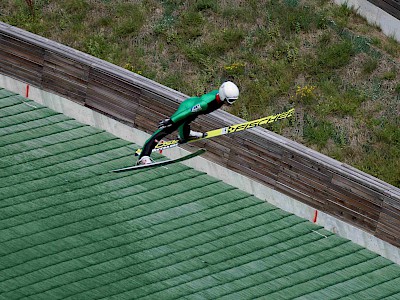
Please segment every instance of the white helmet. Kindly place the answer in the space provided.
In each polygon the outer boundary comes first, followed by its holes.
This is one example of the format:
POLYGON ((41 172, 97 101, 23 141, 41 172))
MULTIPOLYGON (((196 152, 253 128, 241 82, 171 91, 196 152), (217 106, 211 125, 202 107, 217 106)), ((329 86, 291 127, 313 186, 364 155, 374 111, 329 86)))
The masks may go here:
POLYGON ((219 94, 220 98, 222 101, 226 101, 227 103, 232 104, 238 99, 239 94, 239 90, 237 86, 233 82, 229 81, 227 81, 222 84, 219 89, 219 94))

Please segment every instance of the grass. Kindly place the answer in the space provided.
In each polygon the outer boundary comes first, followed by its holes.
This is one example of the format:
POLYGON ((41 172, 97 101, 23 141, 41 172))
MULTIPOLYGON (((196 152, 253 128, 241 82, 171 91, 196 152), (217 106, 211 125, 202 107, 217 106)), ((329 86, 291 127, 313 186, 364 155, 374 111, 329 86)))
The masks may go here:
POLYGON ((400 90, 400 45, 394 38, 384 36, 377 27, 370 24, 345 5, 335 5, 326 0, 305 1, 295 0, 258 0, 240 1, 184 0, 100 1, 78 0, 36 0, 33 7, 21 0, 5 0, 0 3, 0 20, 67 45, 118 65, 189 95, 198 95, 215 88, 224 80, 233 80, 241 89, 240 100, 228 111, 246 119, 254 119, 295 106, 303 119, 274 124, 270 129, 337 159, 360 169, 400 188, 399 160, 400 143, 398 138, 400 90))
POLYGON ((377 59, 369 57, 364 63, 362 69, 363 73, 368 74, 370 74, 377 69, 379 63, 377 59))

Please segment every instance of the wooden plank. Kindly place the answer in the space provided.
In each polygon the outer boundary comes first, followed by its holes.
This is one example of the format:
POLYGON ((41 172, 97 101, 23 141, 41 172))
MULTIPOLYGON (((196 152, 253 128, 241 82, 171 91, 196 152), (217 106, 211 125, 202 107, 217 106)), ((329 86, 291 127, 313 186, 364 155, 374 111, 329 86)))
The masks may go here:
POLYGON ((311 195, 303 193, 296 186, 292 186, 290 182, 286 184, 283 180, 281 181, 277 181, 273 186, 277 191, 282 193, 299 201, 319 210, 324 211, 325 211, 325 199, 321 197, 322 198, 315 198, 311 195))
POLYGON ((228 146, 225 152, 229 154, 226 163, 226 167, 235 171, 241 174, 255 179, 260 182, 268 184, 270 186, 274 184, 277 176, 277 172, 279 168, 276 163, 272 160, 267 160, 263 157, 249 151, 244 151, 242 147, 231 147, 232 143, 224 144, 228 146))
POLYGON ((400 188, 398 188, 394 186, 390 185, 390 187, 384 192, 387 192, 387 195, 392 199, 396 201, 400 202, 400 188))
POLYGON ((393 214, 392 210, 385 207, 380 216, 379 221, 377 225, 376 236, 393 244, 400 247, 400 219, 398 214, 393 214))
POLYGON ((150 134, 151 134, 157 129, 157 125, 159 123, 155 121, 151 119, 150 119, 142 114, 141 114, 139 110, 134 119, 135 127, 136 128, 137 128, 150 134))
POLYGON ((381 205, 383 201, 388 200, 388 196, 370 189, 361 183, 352 180, 340 174, 332 173, 332 187, 337 186, 352 193, 352 194, 360 196, 360 197, 369 201, 377 205, 381 205))
POLYGON ((272 178, 275 180, 278 175, 279 169, 279 161, 270 158, 265 155, 261 156, 253 152, 245 150, 242 150, 238 147, 233 148, 231 147, 229 159, 228 166, 237 165, 236 169, 237 168, 243 168, 250 169, 256 172, 272 178))
POLYGON ((236 145, 233 148, 230 144, 232 162, 233 161, 247 167, 256 169, 271 168, 274 174, 277 174, 279 170, 279 162, 272 157, 269 157, 266 152, 262 156, 257 153, 236 145))
POLYGON ((122 108, 136 112, 137 111, 139 94, 133 94, 133 97, 129 97, 125 94, 118 90, 114 90, 106 86, 99 84, 95 82, 91 82, 88 87, 87 92, 87 98, 94 102, 99 101, 97 102, 112 103, 122 108))
MULTIPOLYGON (((385 214, 399 221, 399 229, 400 227, 400 207, 399 203, 395 203, 395 204, 391 202, 384 202, 382 206, 381 214, 385 214)), ((400 230, 399 233, 400 235, 400 230)))
POLYGON ((151 110, 151 108, 145 107, 138 105, 137 110, 137 114, 139 118, 140 115, 140 120, 143 120, 140 123, 138 118, 136 124, 138 128, 142 128, 152 130, 156 130, 158 125, 159 121, 165 118, 165 115, 157 112, 158 111, 151 110))
POLYGON ((273 142, 271 142, 259 136, 253 132, 253 129, 249 129, 241 132, 229 134, 234 138, 234 145, 238 147, 240 146, 247 151, 258 154, 258 155, 263 156, 267 159, 268 158, 281 161, 284 152, 282 146, 273 142))
POLYGON ((346 191, 338 191, 334 189, 327 189, 327 199, 332 202, 336 203, 343 207, 346 207, 351 210, 357 212, 366 216, 371 219, 378 220, 382 209, 380 205, 376 205, 373 203, 369 202, 364 199, 350 193, 346 191))
POLYGON ((141 94, 146 97, 153 98, 165 99, 169 101, 176 101, 176 103, 182 102, 187 96, 181 93, 164 86, 156 82, 144 77, 112 64, 108 62, 97 59, 96 58, 96 62, 92 62, 91 65, 92 69, 100 70, 105 73, 120 80, 128 83, 140 90, 141 94))
MULTIPOLYGON (((278 178, 278 182, 286 186, 290 186, 303 195, 307 195, 308 197, 306 203, 317 209, 324 210, 326 205, 326 200, 328 193, 328 184, 330 180, 326 173, 327 168, 301 155, 285 150, 281 162, 280 170, 278 178)), ((292 192, 291 196, 297 198, 295 193, 292 192)), ((304 196, 300 200, 304 203, 304 196)))
POLYGON ((142 96, 148 99, 153 99, 156 101, 160 102, 173 106, 177 108, 181 103, 189 97, 178 92, 168 88, 146 78, 139 76, 133 77, 133 79, 137 85, 141 89, 142 96))
POLYGON ((346 222, 354 225, 366 231, 374 234, 378 223, 377 221, 356 211, 352 210, 345 206, 339 204, 339 203, 326 199, 326 204, 324 208, 325 212, 334 216, 346 222))
POLYGON ((222 155, 228 155, 230 151, 232 151, 231 147, 230 146, 231 140, 229 137, 225 136, 219 136, 221 137, 216 137, 213 139, 208 139, 197 142, 196 145, 199 145, 199 147, 203 147, 203 146, 211 150, 212 149, 216 149, 216 152, 219 152, 221 156, 222 155))
POLYGON ((8 54, 4 57, 4 53, 0 52, 0 72, 14 78, 20 79, 21 81, 28 82, 38 87, 41 87, 42 77, 41 66, 35 64, 35 63, 28 61, 13 61, 13 57, 8 54))
POLYGON ((107 115, 110 115, 115 118, 119 118, 130 123, 135 123, 136 115, 136 110, 133 105, 133 109, 127 109, 127 107, 121 107, 120 102, 116 103, 112 101, 103 101, 93 100, 92 97, 87 97, 85 100, 85 106, 92 108, 94 108, 99 111, 102 112, 107 115))
POLYGON ((42 60, 38 59, 34 60, 24 57, 17 55, 17 53, 5 51, 1 49, 0 48, 0 52, 4 58, 11 62, 16 62, 22 65, 25 64, 28 66, 36 66, 36 68, 41 69, 41 68, 43 64, 43 58, 42 60))
POLYGON ((6 23, 0 22, 0 34, 4 33, 2 32, 6 32, 6 33, 10 31, 10 28, 13 26, 6 23))
POLYGON ((400 248, 400 239, 394 236, 385 230, 385 228, 378 227, 374 235, 375 236, 379 239, 387 242, 395 246, 400 248))
POLYGON ((208 130, 206 131, 211 130, 228 126, 229 124, 223 120, 220 119, 215 117, 214 113, 210 113, 212 114, 202 115, 200 115, 196 120, 201 126, 206 128, 208 130))
POLYGON ((29 60, 26 60, 22 58, 9 53, 7 53, 0 51, 0 55, 1 63, 7 64, 11 66, 15 66, 28 72, 35 72, 39 75, 42 71, 42 65, 36 63, 29 60))
POLYGON ((86 96, 86 86, 81 84, 77 84, 76 82, 68 80, 67 78, 60 76, 56 76, 59 74, 44 73, 42 80, 42 85, 45 90, 51 91, 64 96, 73 101, 84 105, 86 96))
POLYGON ((208 114, 206 115, 201 115, 196 118, 196 122, 200 124, 200 126, 204 128, 205 130, 203 131, 206 131, 224 127, 226 126, 226 123, 221 121, 221 120, 214 118, 216 117, 213 118, 212 114, 208 114))
POLYGON ((106 70, 100 70, 95 68, 91 68, 89 81, 92 83, 96 83, 99 85, 105 86, 126 95, 126 97, 131 98, 136 97, 142 94, 140 87, 135 85, 131 82, 119 77, 115 73, 104 71, 106 70))
POLYGON ((371 3, 385 11, 399 20, 400 20, 400 1, 396 0, 367 0, 371 3))
POLYGON ((86 96, 89 67, 75 61, 71 59, 67 58, 60 54, 47 51, 45 53, 43 71, 43 88, 50 91, 53 91, 66 97, 73 101, 84 105, 86 96))
POLYGON ((396 211, 393 210, 389 208, 384 208, 386 209, 383 209, 380 215, 379 222, 381 224, 385 224, 385 226, 392 228, 395 233, 396 236, 400 237, 400 231, 397 229, 400 228, 400 217, 399 219, 400 214, 398 210, 396 211))
POLYGON ((73 81, 86 85, 88 80, 90 67, 81 63, 65 57, 59 54, 48 51, 46 51, 44 59, 44 71, 50 73, 56 74, 59 76, 58 74, 62 74, 62 77, 68 78, 68 80, 73 81))
POLYGON ((400 206, 400 189, 393 186, 391 186, 391 188, 389 190, 385 190, 385 196, 386 194, 389 198, 390 199, 384 200, 391 203, 391 205, 393 205, 397 207, 400 206))
POLYGON ((390 190, 393 186, 371 175, 357 169, 349 165, 345 164, 341 164, 340 168, 332 169, 332 170, 342 175, 350 180, 358 182, 372 190, 374 190, 378 192, 382 192, 390 197, 390 193, 386 193, 386 190, 390 190))
POLYGON ((139 89, 130 83, 111 75, 103 70, 92 68, 89 74, 89 78, 86 101, 86 106, 95 108, 100 111, 118 118, 132 124, 137 122, 136 117, 139 112, 138 105, 140 99, 141 93, 139 89))
POLYGON ((396 201, 396 200, 391 199, 388 201, 384 201, 382 207, 382 211, 384 211, 388 210, 387 214, 390 211, 394 213, 392 214, 397 214, 395 215, 399 217, 400 220, 400 201, 396 201))
POLYGON ((154 84, 149 87, 151 88, 155 87, 155 90, 149 90, 141 87, 141 82, 137 82, 138 85, 142 93, 143 97, 145 97, 149 99, 153 99, 159 102, 164 102, 162 103, 168 104, 172 106, 178 107, 182 102, 188 98, 189 97, 178 97, 173 93, 169 93, 169 90, 165 91, 160 90, 160 86, 156 85, 155 81, 154 84))
POLYGON ((311 178, 308 176, 303 176, 303 174, 298 172, 299 171, 295 169, 291 169, 280 166, 279 171, 279 178, 290 178, 295 181, 300 183, 305 186, 304 193, 307 190, 310 195, 312 195, 316 193, 324 193, 328 191, 327 184, 326 182, 322 182, 318 180, 315 180, 315 178, 311 178))
POLYGON ((67 82, 69 86, 75 86, 75 88, 83 90, 86 90, 87 86, 87 80, 84 80, 74 75, 71 75, 67 73, 55 69, 49 66, 45 63, 44 67, 43 68, 43 78, 48 78, 46 77, 52 78, 56 78, 60 81, 60 85, 63 82, 67 82))
POLYGON ((328 186, 330 195, 339 199, 341 199, 344 201, 350 202, 357 206, 364 207, 371 210, 380 211, 382 208, 383 201, 372 201, 368 198, 366 198, 361 195, 348 190, 336 185, 330 185, 328 186))
POLYGON ((385 228, 385 231, 397 238, 400 238, 400 231, 398 230, 400 227, 400 221, 399 219, 387 214, 383 213, 382 213, 380 218, 379 221, 378 227, 381 229, 385 228))
POLYGON ((261 145, 265 145, 262 141, 254 139, 254 135, 250 130, 245 132, 235 133, 225 136, 232 138, 232 141, 228 144, 230 148, 230 155, 227 164, 228 169, 241 170, 240 173, 249 176, 267 184, 270 186, 276 182, 280 167, 280 162, 282 150, 280 147, 276 147, 272 144, 268 145, 268 149, 263 149, 261 145))
POLYGON ((174 106, 167 102, 160 102, 159 100, 155 99, 151 99, 142 95, 139 100, 139 106, 146 110, 152 110, 158 116, 159 116, 157 120, 161 120, 171 116, 176 110, 179 106, 174 106))
POLYGON ((289 170, 294 170, 305 178, 308 178, 314 181, 319 182, 326 184, 331 181, 331 174, 328 173, 328 168, 320 164, 316 161, 313 161, 308 158, 296 153, 285 150, 282 156, 282 171, 289 170))
POLYGON ((291 174, 279 172, 277 178, 277 183, 282 184, 286 186, 289 186, 303 195, 307 195, 313 201, 311 206, 315 207, 316 206, 320 207, 325 205, 326 191, 325 186, 313 184, 312 182, 306 182, 303 178, 299 177, 298 178, 295 174, 291 174))
POLYGON ((265 173, 261 173, 256 171, 256 170, 238 165, 239 164, 234 164, 230 163, 230 160, 228 160, 228 163, 224 165, 230 168, 229 169, 234 171, 242 175, 246 176, 255 180, 270 187, 274 187, 276 183, 276 180, 272 177, 265 173))
POLYGON ((205 149, 207 149, 207 152, 202 156, 205 158, 211 160, 216 163, 225 167, 226 167, 229 156, 229 149, 225 151, 218 150, 218 146, 222 146, 219 144, 213 144, 208 141, 207 143, 206 141, 205 149))
POLYGON ((4 34, 0 36, 0 52, 4 52, 17 57, 21 60, 25 60, 33 63, 39 65, 43 65, 44 55, 44 50, 43 48, 13 37, 4 34))
POLYGON ((98 111, 108 114, 114 117, 122 120, 127 122, 131 124, 135 124, 136 113, 133 111, 122 108, 113 103, 109 103, 96 101, 92 101, 91 99, 86 99, 85 104, 86 107, 93 108, 98 111))
POLYGON ((367 205, 360 205, 360 202, 348 200, 352 197, 346 198, 341 194, 336 192, 338 197, 332 196, 332 191, 328 185, 318 176, 313 178, 302 177, 298 170, 294 169, 280 173, 278 177, 277 189, 315 208, 320 209, 336 216, 342 219, 346 219, 349 223, 357 225, 359 227, 364 228, 369 231, 373 231, 375 227, 375 222, 379 217, 380 207, 367 202, 367 205), (282 190, 282 184, 286 187, 290 187, 291 191, 287 188, 282 190))
POLYGON ((31 44, 33 46, 41 48, 52 51, 58 53, 62 53, 63 55, 75 60, 80 60, 86 64, 90 64, 94 60, 99 60, 99 59, 69 47, 56 42, 37 35, 16 27, 11 26, 6 29, 0 28, 4 35, 9 36, 20 41, 31 44))
POLYGON ((290 168, 284 167, 286 166, 281 165, 279 171, 279 178, 283 178, 287 177, 302 183, 305 187, 310 187, 307 189, 309 194, 311 195, 319 191, 325 192, 328 190, 327 185, 328 184, 324 182, 317 179, 319 178, 312 177, 307 174, 303 173, 296 169, 290 168))

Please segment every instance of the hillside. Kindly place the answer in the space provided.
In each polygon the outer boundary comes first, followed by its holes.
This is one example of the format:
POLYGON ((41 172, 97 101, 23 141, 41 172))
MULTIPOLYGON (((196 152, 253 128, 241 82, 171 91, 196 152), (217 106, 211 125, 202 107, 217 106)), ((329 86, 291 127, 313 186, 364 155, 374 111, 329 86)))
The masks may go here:
POLYGON ((122 1, 56 0, 36 1, 30 6, 26 4, 30 2, 5 0, 0 5, 0 20, 80 50, 125 68, 189 95, 197 95, 215 88, 226 79, 236 81, 241 90, 241 97, 229 112, 248 120, 280 111, 295 106, 298 112, 294 120, 275 124, 269 129, 353 166, 400 188, 400 46, 393 38, 387 37, 345 6, 338 6, 329 1, 269 0, 251 1, 213 1, 209 0, 189 1, 172 0, 160 1, 122 1))

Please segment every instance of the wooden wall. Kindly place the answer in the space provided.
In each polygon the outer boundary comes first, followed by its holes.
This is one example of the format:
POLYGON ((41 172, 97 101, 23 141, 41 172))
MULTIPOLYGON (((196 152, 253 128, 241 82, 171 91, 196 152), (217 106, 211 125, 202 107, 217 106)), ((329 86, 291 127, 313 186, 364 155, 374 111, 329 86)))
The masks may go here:
POLYGON ((370 2, 381 9, 385 11, 391 15, 399 20, 400 20, 400 0, 367 0, 370 2))
MULTIPOLYGON (((300 201, 354 225, 396 246, 400 246, 400 189, 390 185, 364 173, 262 128, 250 130, 198 143, 198 146, 206 148, 208 158, 230 169, 250 177, 300 201)), ((179 104, 186 96, 159 84, 96 58, 0 22, 0 73, 24 81, 44 90, 62 95, 82 105, 87 106, 132 126, 150 133, 154 131, 159 120, 172 114, 179 104)), ((192 126, 196 129, 204 131, 244 121, 223 111, 219 111, 197 119, 192 126)))

